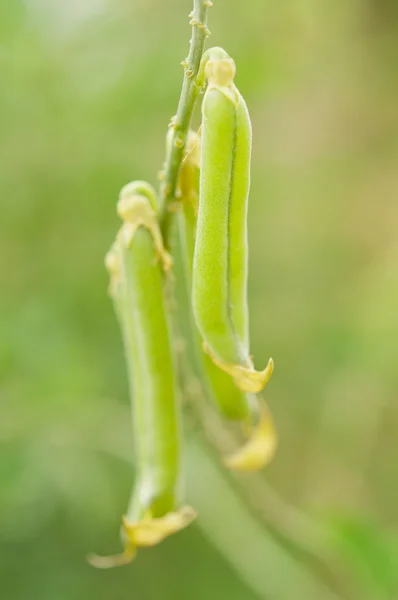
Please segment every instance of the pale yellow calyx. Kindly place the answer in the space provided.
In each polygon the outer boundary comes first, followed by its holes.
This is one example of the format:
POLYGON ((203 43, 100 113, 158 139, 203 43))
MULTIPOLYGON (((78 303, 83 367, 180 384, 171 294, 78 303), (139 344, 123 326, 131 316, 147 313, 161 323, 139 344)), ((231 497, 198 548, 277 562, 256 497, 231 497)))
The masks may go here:
POLYGON ((256 371, 253 367, 249 367, 239 364, 229 363, 220 359, 214 355, 206 343, 202 342, 203 349, 211 358, 215 365, 232 377, 236 385, 241 391, 249 393, 257 393, 261 391, 269 381, 274 369, 274 362, 272 358, 270 358, 265 369, 261 371, 256 371))
POLYGON ((253 471, 259 470, 265 467, 273 459, 277 445, 277 436, 271 416, 268 412, 262 412, 258 424, 254 426, 251 432, 249 440, 237 451, 225 459, 225 465, 229 468, 234 470, 253 471))
POLYGON ((224 58, 211 58, 206 62, 205 73, 206 77, 210 85, 225 86, 227 87, 233 84, 234 79, 236 72, 236 67, 232 58, 226 57, 224 58))
POLYGON ((155 212, 147 198, 145 196, 135 194, 127 195, 122 191, 117 207, 119 216, 123 219, 124 223, 118 233, 117 240, 125 247, 130 246, 136 232, 141 227, 145 227, 151 234, 153 239, 156 252, 166 272, 171 270, 172 264, 172 259, 170 255, 164 247, 162 236, 155 212))

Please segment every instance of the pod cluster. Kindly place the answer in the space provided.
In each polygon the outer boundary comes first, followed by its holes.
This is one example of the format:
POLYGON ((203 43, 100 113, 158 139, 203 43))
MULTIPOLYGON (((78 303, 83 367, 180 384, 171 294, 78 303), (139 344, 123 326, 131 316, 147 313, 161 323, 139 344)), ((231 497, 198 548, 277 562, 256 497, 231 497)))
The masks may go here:
MULTIPOLYGON (((221 48, 213 48, 204 55, 196 83, 199 88, 206 87, 202 103, 202 124, 198 133, 189 131, 183 160, 179 170, 178 188, 174 205, 182 209, 174 211, 179 224, 179 246, 188 279, 194 344, 204 384, 223 416, 242 424, 245 440, 236 451, 225 458, 225 464, 231 469, 258 470, 269 462, 275 452, 276 436, 271 416, 259 394, 274 371, 272 358, 262 372, 255 370, 249 349, 249 322, 247 294, 248 253, 247 224, 252 132, 247 106, 234 83, 235 63, 221 48)), ((172 332, 170 326, 170 303, 165 293, 170 287, 173 260, 165 247, 161 229, 159 203, 155 189, 144 181, 135 181, 122 188, 117 208, 122 224, 105 262, 110 275, 110 292, 123 340, 130 391, 133 419, 133 437, 136 472, 132 496, 121 526, 121 535, 124 549, 121 554, 108 557, 92 556, 88 559, 95 566, 105 568, 128 563, 133 559, 138 548, 152 546, 185 527, 196 517, 195 510, 183 503, 181 427, 172 332)), ((168 154, 174 135, 168 134, 166 146, 168 154)))

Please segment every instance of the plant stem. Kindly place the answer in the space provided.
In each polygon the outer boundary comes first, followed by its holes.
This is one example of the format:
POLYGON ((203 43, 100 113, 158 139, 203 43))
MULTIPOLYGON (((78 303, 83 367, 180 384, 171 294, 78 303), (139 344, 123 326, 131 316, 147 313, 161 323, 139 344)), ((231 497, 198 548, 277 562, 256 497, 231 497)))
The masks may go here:
POLYGON ((278 600, 291 600, 293 588, 295 600, 343 600, 339 594, 333 592, 295 559, 262 528, 230 485, 227 477, 216 465, 202 437, 198 434, 191 437, 187 448, 190 463, 195 465, 195 472, 188 471, 188 489, 190 498, 199 512, 197 524, 208 539, 231 565, 238 576, 252 592, 262 599, 278 598, 278 600), (209 490, 213 498, 209 501, 209 490))
POLYGON ((166 245, 168 245, 168 238, 170 223, 170 215, 169 208, 176 196, 176 191, 180 166, 184 155, 187 135, 196 99, 202 87, 196 83, 206 38, 210 33, 207 27, 207 19, 208 9, 213 3, 209 0, 194 0, 194 7, 191 15, 192 35, 188 57, 183 63, 184 69, 184 77, 177 112, 170 125, 173 131, 172 138, 167 150, 162 176, 160 193, 161 199, 161 208, 160 221, 166 245))

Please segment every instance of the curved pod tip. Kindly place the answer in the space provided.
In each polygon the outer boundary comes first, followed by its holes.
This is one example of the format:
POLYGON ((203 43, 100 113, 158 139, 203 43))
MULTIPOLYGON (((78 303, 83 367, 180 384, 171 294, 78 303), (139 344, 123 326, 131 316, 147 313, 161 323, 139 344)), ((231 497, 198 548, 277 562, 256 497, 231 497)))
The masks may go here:
POLYGON ((181 530, 186 527, 196 518, 197 514, 195 510, 191 507, 186 505, 182 507, 177 511, 168 513, 162 517, 158 518, 152 518, 149 514, 139 521, 133 522, 128 521, 126 517, 122 517, 122 526, 123 536, 125 540, 125 549, 122 553, 110 556, 89 555, 87 558, 89 564, 97 568, 106 569, 131 563, 135 557, 137 548, 142 547, 151 547, 156 545, 162 541, 167 537, 181 530))
POLYGON ((240 365, 236 366, 232 375, 237 387, 245 392, 252 393, 257 393, 263 390, 263 389, 270 379, 274 369, 274 362, 272 358, 270 358, 265 369, 261 371, 257 371, 252 368, 244 367, 240 365))
POLYGON ((277 436, 271 416, 268 412, 263 412, 258 423, 253 429, 250 439, 237 451, 228 457, 225 458, 224 462, 228 469, 246 471, 257 471, 267 466, 272 459, 275 453, 277 445, 277 436))
POLYGON ((108 556, 103 556, 95 554, 89 554, 87 557, 87 562, 92 566, 99 569, 108 569, 119 566, 123 566, 131 563, 135 557, 136 553, 135 548, 129 545, 122 553, 114 555, 108 556))
POLYGON ((189 506, 183 506, 178 511, 168 513, 162 517, 158 518, 145 517, 141 520, 136 522, 129 522, 125 517, 122 519, 123 525, 123 530, 126 537, 131 544, 136 547, 151 547, 159 543, 169 536, 181 530, 186 527, 196 518, 197 514, 195 510, 189 506))
POLYGON ((261 371, 257 371, 252 367, 245 366, 238 364, 229 363, 220 359, 213 354, 207 344, 203 341, 202 345, 203 349, 211 358, 215 365, 232 377, 236 385, 241 391, 249 393, 258 393, 263 390, 270 379, 274 370, 274 362, 272 358, 270 358, 265 369, 261 371))

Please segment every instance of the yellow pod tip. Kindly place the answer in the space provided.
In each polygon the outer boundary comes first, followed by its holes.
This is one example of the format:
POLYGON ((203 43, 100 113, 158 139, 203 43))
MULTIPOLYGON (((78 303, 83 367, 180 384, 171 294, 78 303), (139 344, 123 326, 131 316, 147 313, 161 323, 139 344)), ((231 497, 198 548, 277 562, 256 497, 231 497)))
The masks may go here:
POLYGON ((156 545, 162 541, 167 537, 181 530, 186 527, 196 518, 197 514, 195 510, 189 506, 183 506, 180 510, 168 513, 162 517, 158 518, 152 518, 149 511, 142 520, 132 522, 128 521, 126 517, 122 517, 122 529, 126 540, 126 544, 124 552, 115 555, 107 556, 101 556, 93 554, 87 557, 88 563, 97 568, 106 569, 131 563, 136 555, 136 549, 140 547, 151 547, 156 545))
POLYGON ((179 511, 168 513, 162 517, 158 518, 152 518, 149 513, 142 520, 134 522, 129 522, 124 516, 122 520, 124 533, 131 544, 136 547, 150 547, 159 543, 169 536, 179 531, 189 525, 196 517, 197 513, 191 506, 183 506, 179 511))
POLYGON ((235 365, 231 374, 238 388, 244 392, 253 393, 258 393, 263 389, 270 379, 274 369, 274 362, 272 358, 270 358, 265 369, 261 371, 257 371, 251 368, 244 367, 240 365, 235 365))
POLYGON ((237 451, 230 456, 225 458, 224 463, 229 469, 247 471, 257 471, 267 466, 274 456, 277 445, 277 436, 271 416, 268 412, 263 412, 258 423, 253 429, 249 440, 237 451))
POLYGON ((258 393, 263 390, 263 389, 271 377, 274 370, 274 362, 272 358, 270 358, 265 369, 261 371, 256 371, 253 367, 249 367, 224 361, 215 356, 204 340, 202 344, 203 349, 211 358, 215 365, 232 377, 236 385, 241 391, 249 393, 258 393))

